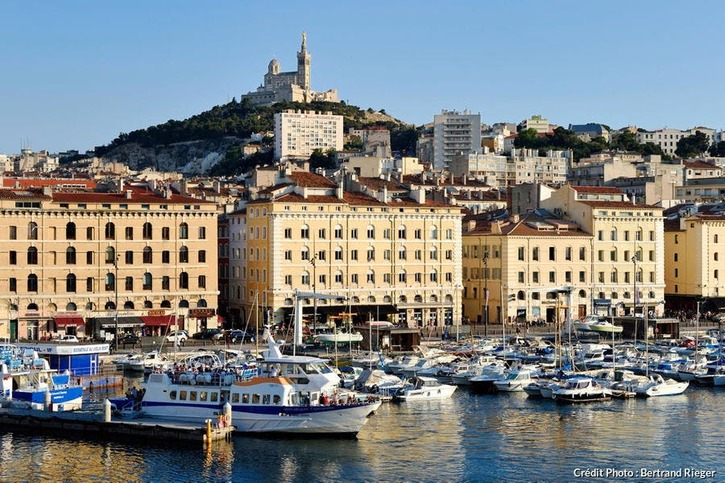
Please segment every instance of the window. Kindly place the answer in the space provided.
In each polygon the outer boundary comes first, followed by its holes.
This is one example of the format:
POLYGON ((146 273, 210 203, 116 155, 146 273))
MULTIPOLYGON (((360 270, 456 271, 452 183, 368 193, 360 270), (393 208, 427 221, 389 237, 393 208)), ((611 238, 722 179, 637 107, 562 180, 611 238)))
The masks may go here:
POLYGON ((197 258, 199 263, 206 263, 206 251, 204 250, 200 250, 199 249, 197 258))
POLYGON ((38 290, 38 279, 37 275, 33 274, 29 274, 27 280, 27 291, 30 292, 37 292, 38 290))
POLYGON ((182 222, 179 226, 179 238, 182 239, 188 239, 189 237, 188 224, 184 222, 182 222))
POLYGON ((125 278, 125 290, 128 291, 133 291, 133 278, 134 277, 128 276, 126 277, 125 278))
POLYGON ((162 286, 162 290, 170 290, 170 277, 168 276, 162 276, 162 280, 161 282, 162 286))
POLYGON ((38 251, 36 247, 29 247, 27 253, 27 264, 30 265, 37 265, 38 263, 38 251))
POLYGON ((68 222, 66 226, 66 239, 69 240, 75 240, 76 238, 76 227, 75 223, 72 222, 68 222))
POLYGON ((153 231, 152 224, 148 222, 147 222, 143 224, 142 235, 144 240, 151 240, 153 237, 153 231))
POLYGON ((184 272, 181 272, 179 278, 179 288, 182 289, 188 289, 189 287, 189 277, 188 273, 184 272))
POLYGON ((170 228, 168 227, 162 227, 162 239, 165 240, 169 240, 170 238, 170 228))
POLYGON ((206 288, 206 276, 204 275, 199 275, 198 278, 198 288, 206 288))
POLYGON ((126 227, 125 230, 125 239, 128 240, 133 240, 133 227, 126 227))
MULTIPOLYGON (((145 272, 143 276, 143 290, 152 290, 152 276, 149 272, 145 272)), ((181 272, 184 273, 186 272, 181 272)))
POLYGON ((66 250, 66 264, 76 264, 76 249, 73 247, 68 247, 66 250))
POLYGON ((198 239, 202 240, 205 239, 206 239, 206 227, 199 227, 198 232, 198 239))
POLYGON ((104 231, 104 236, 106 240, 114 240, 115 238, 115 224, 111 222, 107 222, 105 226, 104 231))
POLYGON ((114 274, 110 272, 106 274, 105 279, 105 290, 107 291, 111 291, 115 290, 115 279, 114 274))
POLYGON ((188 263, 189 259, 189 252, 188 247, 184 246, 180 248, 179 257, 179 262, 182 263, 188 263))
POLYGON ((153 255, 152 248, 147 246, 148 247, 144 247, 143 252, 143 263, 148 264, 154 263, 153 262, 153 255))
POLYGON ((68 274, 66 277, 66 292, 73 293, 77 292, 76 291, 76 276, 73 274, 68 274))

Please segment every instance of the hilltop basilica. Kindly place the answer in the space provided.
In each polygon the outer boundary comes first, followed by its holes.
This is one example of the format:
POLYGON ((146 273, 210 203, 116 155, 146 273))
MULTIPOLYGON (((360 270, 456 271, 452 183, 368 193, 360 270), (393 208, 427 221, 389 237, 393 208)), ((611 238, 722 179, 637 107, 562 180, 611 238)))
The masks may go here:
POLYGON ((317 101, 339 102, 337 91, 333 89, 323 92, 313 92, 310 87, 310 62, 311 56, 307 50, 305 33, 303 33, 301 48, 297 55, 297 70, 290 72, 280 72, 281 68, 280 62, 276 59, 271 60, 268 67, 268 71, 264 76, 264 83, 255 91, 242 95, 242 100, 249 99, 252 105, 271 105, 277 102, 286 101, 308 102, 317 101))

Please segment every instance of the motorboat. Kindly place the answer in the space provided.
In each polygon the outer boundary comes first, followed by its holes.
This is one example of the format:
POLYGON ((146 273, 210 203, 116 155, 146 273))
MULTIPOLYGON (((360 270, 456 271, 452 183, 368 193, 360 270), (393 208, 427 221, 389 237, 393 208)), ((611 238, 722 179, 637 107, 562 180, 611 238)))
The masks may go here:
POLYGON ((246 378, 232 370, 206 367, 202 370, 170 371, 150 374, 147 382, 142 384, 142 398, 136 405, 126 399, 111 400, 117 409, 128 408, 130 404, 147 417, 184 422, 203 423, 220 415, 230 414, 231 423, 239 432, 256 433, 317 435, 354 437, 362 428, 370 415, 379 408, 381 401, 368 396, 361 400, 356 395, 344 393, 339 388, 340 378, 325 360, 316 357, 283 355, 280 348, 282 343, 277 343, 267 333, 268 349, 259 365, 259 375, 246 378))
POLYGON ((634 388, 634 392, 641 397, 669 396, 682 394, 686 390, 689 385, 689 381, 676 381, 673 379, 664 379, 660 374, 649 375, 648 381, 638 385, 634 388))
POLYGON ((523 391, 526 386, 532 382, 531 372, 527 370, 513 370, 503 379, 494 381, 494 385, 497 391, 504 392, 518 392, 523 391))
POLYGON ((559 403, 566 403, 570 404, 602 401, 606 401, 612 399, 612 391, 600 385, 593 379, 589 377, 579 376, 566 379, 566 385, 554 390, 552 398, 559 403))
POLYGON ((601 334, 617 334, 622 333, 624 327, 615 325, 604 317, 597 315, 587 315, 585 318, 574 324, 577 332, 593 332, 601 334))
POLYGON ((428 377, 415 377, 407 384, 398 390, 393 396, 394 401, 430 400, 439 399, 443 399, 451 397, 457 388, 455 385, 444 384, 434 378, 428 377))

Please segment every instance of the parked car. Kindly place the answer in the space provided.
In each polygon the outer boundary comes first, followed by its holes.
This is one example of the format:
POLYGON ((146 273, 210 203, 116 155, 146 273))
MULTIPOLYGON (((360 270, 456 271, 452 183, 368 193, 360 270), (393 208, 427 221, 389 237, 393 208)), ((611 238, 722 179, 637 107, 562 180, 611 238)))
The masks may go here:
POLYGON ((199 332, 195 333, 192 337, 193 339, 206 340, 220 340, 223 336, 223 330, 216 328, 209 328, 199 332))
POLYGON ((62 335, 58 340, 59 342, 64 343, 77 343, 79 342, 78 338, 74 335, 62 335))
POLYGON ((167 342, 183 344, 189 337, 187 332, 184 330, 175 330, 166 335, 165 339, 167 342))
POLYGON ((125 334, 121 334, 119 340, 118 339, 119 344, 128 345, 134 345, 140 342, 140 338, 136 335, 132 333, 123 333, 125 334))
POLYGON ((242 330, 235 329, 228 332, 227 339, 232 343, 239 343, 254 342, 254 333, 248 333, 242 330))

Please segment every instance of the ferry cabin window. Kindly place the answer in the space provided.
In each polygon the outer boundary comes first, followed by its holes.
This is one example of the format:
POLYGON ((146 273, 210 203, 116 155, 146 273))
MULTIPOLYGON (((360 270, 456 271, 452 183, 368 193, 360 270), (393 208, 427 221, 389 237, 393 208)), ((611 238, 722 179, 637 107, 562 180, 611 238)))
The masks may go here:
POLYGON ((170 392, 169 395, 170 400, 176 400, 177 396, 177 392, 174 390, 170 392))
POLYGON ((190 391, 189 398, 190 401, 196 401, 197 399, 197 392, 195 391, 190 391))
POLYGON ((252 404, 254 404, 256 405, 260 403, 260 395, 258 394, 254 394, 252 397, 252 404))
POLYGON ((249 394, 248 394, 244 393, 246 394, 242 394, 242 404, 249 404, 249 394))
POLYGON ((183 401, 187 400, 187 391, 183 390, 179 392, 179 400, 181 400, 183 401))
POLYGON ((262 404, 267 405, 271 404, 270 403, 270 395, 268 394, 264 394, 262 398, 262 404))
POLYGON ((238 393, 234 393, 233 395, 232 393, 232 403, 237 404, 235 403, 239 403, 239 395, 238 393))
POLYGON ((210 401, 213 402, 217 402, 218 400, 218 393, 216 392, 212 392, 210 395, 210 401))

